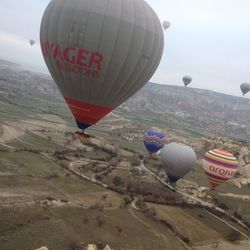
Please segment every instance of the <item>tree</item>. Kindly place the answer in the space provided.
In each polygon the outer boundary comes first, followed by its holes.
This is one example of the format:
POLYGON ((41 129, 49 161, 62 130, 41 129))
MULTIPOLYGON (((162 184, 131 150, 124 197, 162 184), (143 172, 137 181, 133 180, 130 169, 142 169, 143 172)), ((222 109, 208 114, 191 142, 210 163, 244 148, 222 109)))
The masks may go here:
POLYGON ((113 184, 116 186, 121 186, 125 183, 124 182, 121 177, 117 176, 116 175, 113 179, 113 184))
POLYGON ((123 197, 124 205, 125 206, 129 205, 132 201, 132 198, 130 196, 126 195, 123 197))
POLYGON ((105 222, 103 218, 100 218, 102 217, 98 215, 96 218, 96 222, 98 227, 102 227, 103 226, 105 222))
POLYGON ((84 218, 83 221, 84 224, 88 224, 89 220, 88 218, 84 218))
POLYGON ((226 239, 226 240, 234 242, 232 241, 236 241, 240 239, 240 233, 236 231, 232 230, 227 234, 226 239))
POLYGON ((157 216, 155 208, 151 207, 146 209, 145 208, 144 214, 148 217, 152 219, 155 219, 157 216))
POLYGON ((107 195, 105 194, 102 195, 102 200, 106 200, 107 199, 107 195))
POLYGON ((123 230, 120 226, 116 226, 116 229, 119 235, 121 234, 123 230))

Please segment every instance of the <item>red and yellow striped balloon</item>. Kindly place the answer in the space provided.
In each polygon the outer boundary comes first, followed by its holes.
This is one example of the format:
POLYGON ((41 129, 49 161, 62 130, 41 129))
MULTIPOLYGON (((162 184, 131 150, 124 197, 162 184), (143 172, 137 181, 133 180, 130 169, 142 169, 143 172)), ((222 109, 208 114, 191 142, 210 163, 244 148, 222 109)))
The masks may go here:
POLYGON ((203 168, 208 178, 211 188, 214 189, 218 186, 234 176, 238 169, 238 163, 236 158, 230 153, 226 151, 217 149, 212 149, 214 150, 209 150, 205 155, 202 162, 203 168))

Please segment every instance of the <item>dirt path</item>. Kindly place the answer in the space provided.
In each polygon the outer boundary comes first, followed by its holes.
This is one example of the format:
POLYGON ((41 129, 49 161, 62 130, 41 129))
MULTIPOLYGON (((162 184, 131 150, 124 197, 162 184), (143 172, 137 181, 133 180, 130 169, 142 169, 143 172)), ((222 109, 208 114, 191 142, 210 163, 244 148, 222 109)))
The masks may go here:
POLYGON ((229 197, 230 197, 243 200, 246 201, 250 201, 250 195, 245 195, 235 194, 229 193, 225 194, 223 193, 219 193, 220 196, 229 197))
MULTIPOLYGON (((5 125, 2 125, 2 136, 0 138, 0 143, 3 143, 4 144, 8 142, 16 139, 23 136, 25 134, 20 128, 19 130, 13 127, 5 125)), ((17 127, 18 129, 18 126, 17 127)))
POLYGON ((0 143, 0 145, 10 149, 15 149, 15 148, 6 144, 0 143))
POLYGON ((235 244, 229 244, 231 243, 224 241, 220 241, 222 242, 217 242, 207 245, 194 247, 193 249, 196 250, 215 250, 213 249, 222 250, 249 250, 250 248, 250 242, 248 241, 240 241, 235 244))
POLYGON ((0 137, 0 145, 5 147, 9 149, 15 149, 15 147, 11 146, 7 144, 5 144, 13 140, 17 139, 21 137, 25 134, 24 132, 13 127, 6 125, 2 125, 2 129, 1 127, 2 133, 0 137))

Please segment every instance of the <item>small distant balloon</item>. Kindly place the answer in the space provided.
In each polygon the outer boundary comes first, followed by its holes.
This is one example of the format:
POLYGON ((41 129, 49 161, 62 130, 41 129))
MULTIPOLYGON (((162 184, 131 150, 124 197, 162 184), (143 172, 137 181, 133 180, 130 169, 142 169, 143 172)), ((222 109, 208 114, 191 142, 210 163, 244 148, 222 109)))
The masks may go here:
POLYGON ((163 27, 165 31, 171 26, 171 23, 168 21, 163 21, 163 27))
POLYGON ((242 83, 240 87, 242 92, 243 96, 249 92, 250 90, 250 83, 242 83))
POLYGON ((184 76, 183 78, 183 82, 185 86, 185 87, 191 83, 192 81, 192 77, 190 76, 184 76))
POLYGON ((158 152, 164 145, 166 141, 166 137, 163 133, 156 131, 152 130, 148 130, 144 132, 144 144, 149 153, 149 155, 152 155, 158 152))
POLYGON ((226 151, 217 149, 213 149, 213 150, 208 151, 205 155, 202 161, 203 169, 207 177, 210 184, 211 189, 214 189, 234 176, 238 169, 238 163, 235 157, 230 153, 226 151))
POLYGON ((171 183, 175 183, 176 182, 180 179, 182 178, 193 169, 195 168, 197 159, 196 154, 192 148, 186 145, 174 142, 170 142, 172 143, 165 144, 163 148, 161 150, 161 158, 165 168, 165 171, 171 183))
POLYGON ((32 47, 35 43, 35 41, 34 40, 30 40, 29 42, 32 47))

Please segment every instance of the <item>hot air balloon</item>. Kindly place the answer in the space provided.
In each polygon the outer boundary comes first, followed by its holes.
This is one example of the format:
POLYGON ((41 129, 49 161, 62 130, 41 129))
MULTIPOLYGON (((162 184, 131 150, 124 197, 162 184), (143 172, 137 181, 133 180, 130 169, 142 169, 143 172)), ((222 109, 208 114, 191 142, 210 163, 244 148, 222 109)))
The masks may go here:
POLYGON ((192 148, 186 145, 174 142, 170 142, 172 143, 165 144, 161 151, 161 158, 163 162, 167 176, 168 176, 171 183, 173 183, 177 181, 184 176, 193 169, 195 168, 196 163, 197 159, 196 154, 192 148))
POLYGON ((183 78, 183 82, 185 86, 185 87, 191 83, 192 81, 192 77, 190 76, 184 76, 183 78))
POLYGON ((164 30, 167 30, 171 25, 171 23, 167 21, 163 21, 163 26, 164 30))
POLYGON ((211 188, 212 189, 214 189, 219 185, 223 183, 234 176, 237 171, 238 167, 238 163, 235 157, 230 153, 229 152, 217 149, 213 149, 213 150, 208 151, 205 155, 202 161, 203 168, 208 178, 211 188))
POLYGON ((250 90, 250 83, 242 83, 240 87, 243 94, 243 96, 249 92, 250 90))
POLYGON ((144 144, 149 153, 150 156, 158 152, 164 145, 166 141, 166 138, 164 134, 157 131, 152 130, 148 130, 144 132, 144 144))
POLYGON ((41 49, 48 68, 53 78, 72 112, 78 127, 83 130, 96 123, 143 87, 153 75, 159 64, 163 52, 164 38, 161 24, 158 17, 151 7, 143 0, 83 0, 79 1, 73 0, 51 0, 43 16, 40 31, 41 49))
POLYGON ((30 40, 29 42, 32 47, 35 43, 35 41, 34 40, 30 40))

